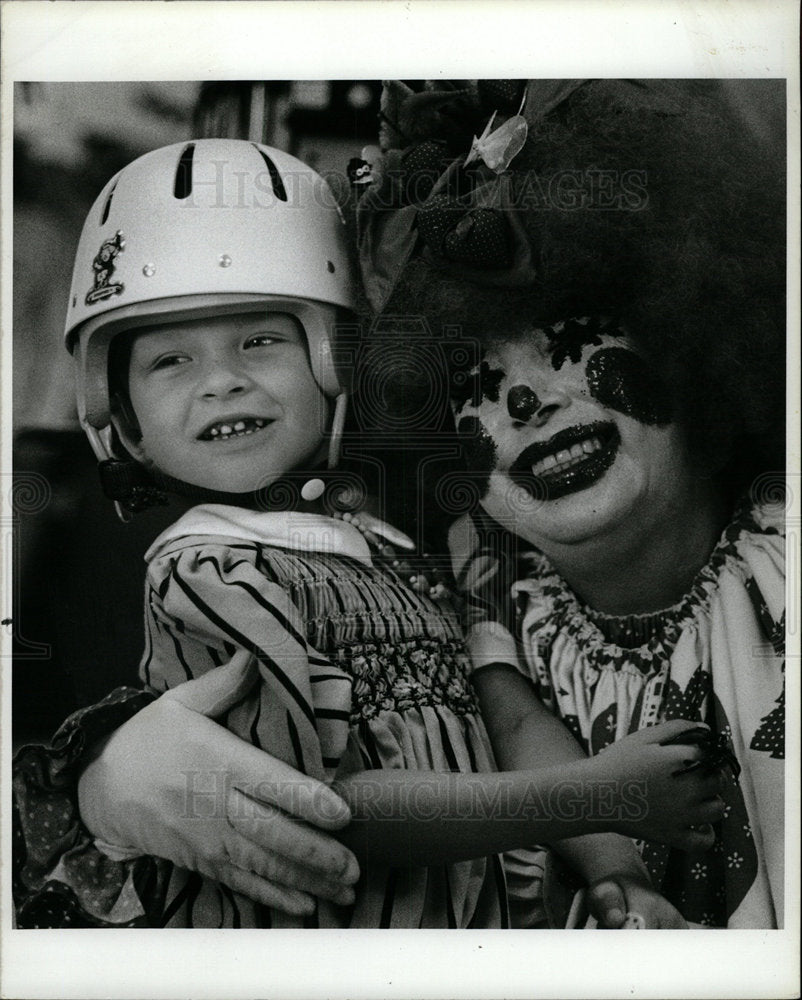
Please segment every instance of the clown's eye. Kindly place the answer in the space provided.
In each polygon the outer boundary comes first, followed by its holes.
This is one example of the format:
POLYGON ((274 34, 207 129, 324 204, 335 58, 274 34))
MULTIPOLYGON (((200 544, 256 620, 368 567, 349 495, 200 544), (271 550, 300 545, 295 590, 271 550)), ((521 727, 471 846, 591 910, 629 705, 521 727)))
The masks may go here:
POLYGON ((455 411, 459 411, 470 402, 475 406, 479 396, 479 370, 477 366, 469 370, 459 370, 452 375, 449 390, 451 404, 455 411))
POLYGON ((573 364, 579 364, 582 359, 584 348, 601 345, 601 333, 606 332, 606 328, 602 330, 600 317, 585 317, 581 319, 568 319, 551 327, 544 328, 548 339, 552 368, 558 372, 568 360, 573 364))

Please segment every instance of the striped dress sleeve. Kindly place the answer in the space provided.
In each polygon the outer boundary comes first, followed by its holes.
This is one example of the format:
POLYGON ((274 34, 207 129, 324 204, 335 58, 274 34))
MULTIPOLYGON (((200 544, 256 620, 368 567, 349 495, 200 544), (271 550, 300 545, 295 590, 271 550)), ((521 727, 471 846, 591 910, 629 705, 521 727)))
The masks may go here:
POLYGON ((169 689, 239 655, 251 655, 257 662, 262 691, 250 699, 248 731, 240 732, 261 748, 321 780, 331 777, 347 742, 351 695, 350 678, 309 644, 303 619, 287 592, 258 570, 259 547, 239 547, 207 542, 163 554, 151 565, 149 575, 153 628, 150 648, 158 651, 150 665, 151 683, 169 689))

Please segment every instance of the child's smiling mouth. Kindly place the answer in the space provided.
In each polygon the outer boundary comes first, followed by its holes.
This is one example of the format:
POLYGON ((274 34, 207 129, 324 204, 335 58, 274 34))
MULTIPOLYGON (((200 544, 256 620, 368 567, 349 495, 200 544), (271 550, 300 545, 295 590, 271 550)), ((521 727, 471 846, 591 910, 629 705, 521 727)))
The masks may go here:
POLYGON ((208 425, 196 438, 202 441, 227 441, 231 439, 250 435, 262 430, 274 421, 265 418, 259 417, 237 417, 220 420, 208 425))

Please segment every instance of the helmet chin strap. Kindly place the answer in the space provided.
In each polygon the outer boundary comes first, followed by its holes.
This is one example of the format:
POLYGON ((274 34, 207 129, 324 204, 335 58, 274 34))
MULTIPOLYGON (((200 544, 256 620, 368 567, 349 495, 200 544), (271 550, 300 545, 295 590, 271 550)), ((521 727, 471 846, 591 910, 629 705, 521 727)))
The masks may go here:
MULTIPOLYGON (((336 397, 328 448, 328 461, 325 467, 309 469, 309 478, 299 487, 300 477, 296 475, 285 475, 256 490, 239 493, 210 489, 175 478, 155 468, 147 468, 133 459, 105 458, 99 462, 99 473, 104 494, 114 501, 118 514, 123 521, 128 521, 131 515, 169 502, 167 494, 171 493, 197 503, 218 503, 258 510, 273 511, 298 509, 305 502, 313 502, 324 498, 328 489, 327 474, 338 466, 347 406, 347 393, 341 393, 336 397)), ((110 450, 103 441, 103 450, 108 455, 110 450)))
POLYGON ((338 466, 346 416, 348 398, 346 392, 342 392, 336 397, 330 432, 328 455, 328 468, 333 469, 338 466))
MULTIPOLYGON (((264 511, 298 510, 307 503, 323 499, 325 504, 329 485, 327 481, 330 470, 324 467, 309 470, 307 478, 289 475, 280 477, 256 490, 236 493, 206 488, 170 476, 155 468, 149 469, 135 461, 112 458, 101 461, 98 466, 103 492, 110 499, 114 500, 120 515, 125 522, 131 515, 168 502, 168 494, 173 494, 195 503, 216 503, 264 511)), ((341 484, 336 490, 342 491, 341 484)))

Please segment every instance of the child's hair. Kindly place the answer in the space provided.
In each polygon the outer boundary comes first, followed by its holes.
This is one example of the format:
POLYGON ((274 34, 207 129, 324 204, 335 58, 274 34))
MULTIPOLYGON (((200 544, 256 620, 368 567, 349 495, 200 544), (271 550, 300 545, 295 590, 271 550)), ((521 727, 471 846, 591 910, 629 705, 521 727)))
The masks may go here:
MULTIPOLYGON (((785 195, 784 142, 774 146, 756 140, 717 88, 693 81, 627 90, 627 81, 592 81, 576 87, 545 116, 530 118, 527 141, 504 176, 506 205, 522 230, 532 258, 532 277, 527 283, 505 284, 505 268, 486 264, 483 269, 448 258, 448 244, 419 241, 383 310, 395 316, 425 316, 433 328, 445 321, 484 343, 527 327, 585 314, 616 316, 674 392, 675 409, 701 466, 721 474, 734 491, 741 491, 759 471, 784 468, 785 254, 785 195)), ((751 95, 783 105, 782 81, 729 81, 730 91, 747 104, 751 95)), ((405 384, 405 374, 413 370, 408 357, 397 378, 398 400, 414 400, 415 384, 405 384)), ((431 127, 443 133, 444 111, 431 127)))
MULTIPOLYGON (((138 440, 139 432, 129 394, 130 364, 134 342, 141 331, 131 330, 117 335, 110 343, 108 357, 108 384, 111 410, 112 414, 125 421, 127 432, 138 440)), ((119 447, 124 448, 120 442, 119 447)))

